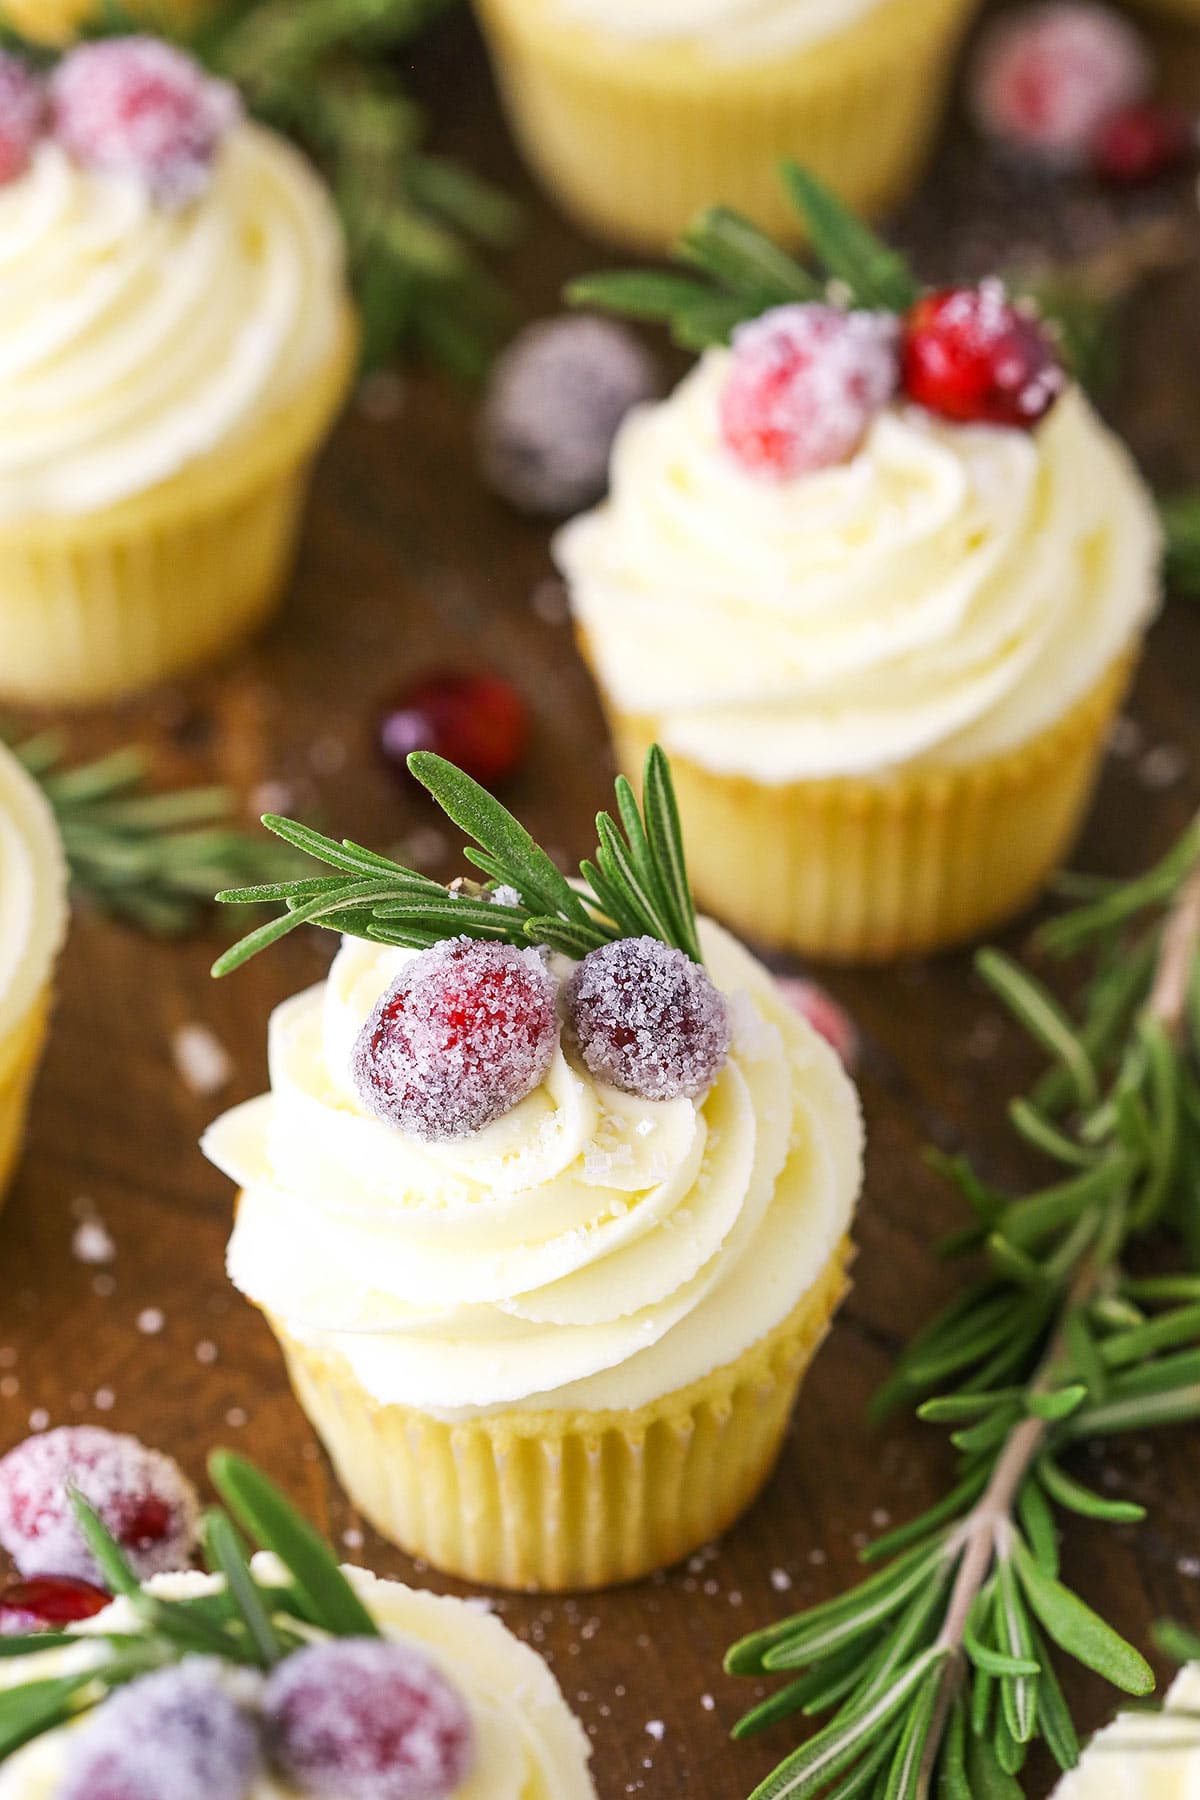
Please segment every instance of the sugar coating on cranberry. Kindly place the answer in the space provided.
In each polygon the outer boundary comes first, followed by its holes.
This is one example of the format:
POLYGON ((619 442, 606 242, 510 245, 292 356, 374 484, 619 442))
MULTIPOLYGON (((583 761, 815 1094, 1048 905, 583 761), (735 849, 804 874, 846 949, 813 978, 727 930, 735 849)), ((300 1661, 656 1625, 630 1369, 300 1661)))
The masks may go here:
POLYGON ((975 119, 987 134, 1024 154, 1060 166, 1081 166, 1088 160, 1097 133, 1113 112, 1145 97, 1154 81, 1153 60, 1137 29, 1108 7, 1074 0, 1057 0, 1003 15, 981 36, 968 82, 975 119))
POLYGON ((779 978, 778 985, 791 1006, 836 1052, 848 1072, 854 1072, 859 1059, 860 1049, 859 1033, 849 1013, 819 984, 805 978, 779 978))
POLYGON ((583 959, 566 984, 564 999, 569 1026, 586 1067, 598 1079, 625 1092, 653 1100, 700 1097, 709 1089, 725 1062, 732 1038, 728 1005, 707 974, 682 951, 651 937, 621 939, 596 949, 583 959))
POLYGON ((172 1459, 143 1445, 135 1438, 91 1426, 61 1427, 27 1439, 0 1460, 0 1541, 23 1576, 59 1575, 97 1583, 101 1575, 80 1533, 67 1491, 73 1486, 87 1499, 122 1548, 140 1579, 185 1566, 197 1542, 200 1508, 196 1491, 172 1459))
POLYGON ((0 185, 13 181, 27 170, 43 127, 46 105, 44 84, 23 60, 0 50, 0 185))
POLYGON ((180 207, 205 191, 221 140, 241 115, 240 101, 234 88, 207 75, 199 63, 182 51, 149 36, 130 36, 83 44, 66 55, 51 78, 50 95, 54 133, 61 144, 79 165, 139 181, 165 207, 180 207))
POLYGON ((1198 144, 1196 122, 1186 110, 1163 103, 1145 102, 1125 107, 1105 121, 1092 145, 1092 166, 1098 176, 1107 181, 1132 186, 1153 180, 1183 165, 1196 156, 1198 144))
POLYGON ((1066 386, 1066 377, 1053 343, 1036 316, 1009 301, 1000 281, 988 280, 977 287, 941 290, 918 301, 906 318, 903 355, 904 390, 912 400, 943 417, 963 423, 986 423, 1030 429, 1046 415, 1066 386))
POLYGON ((898 382, 898 323, 891 314, 863 311, 846 312, 823 304, 795 304, 773 309, 734 331, 728 369, 719 402, 721 440, 738 463, 749 472, 782 479, 842 463, 859 447, 872 421, 892 397, 898 382))
POLYGON ((475 1758, 474 1728, 467 1706, 457 1690, 422 1653, 407 1645, 379 1640, 342 1639, 303 1649, 279 1664, 268 1679, 262 1707, 269 1755, 278 1770, 312 1800, 448 1800, 469 1777, 475 1758))
MULTIPOLYGON (((70 1737, 64 1773, 55 1800, 245 1800, 262 1768, 262 1755, 256 1723, 217 1664, 196 1659, 144 1677, 121 1689, 96 1708, 70 1737)), ((245 1671, 240 1671, 237 1682, 248 1687, 245 1671)))
POLYGON ((464 938, 445 941, 413 958, 378 1002, 358 1038, 353 1055, 353 1075, 359 1097, 374 1115, 422 1139, 442 1142, 470 1135, 507 1113, 544 1081, 559 1042, 555 983, 535 949, 464 938))
POLYGON ((22 1635, 44 1630, 57 1630, 94 1616, 111 1604, 111 1595, 92 1584, 73 1578, 42 1576, 11 1584, 0 1593, 0 1636, 22 1635))

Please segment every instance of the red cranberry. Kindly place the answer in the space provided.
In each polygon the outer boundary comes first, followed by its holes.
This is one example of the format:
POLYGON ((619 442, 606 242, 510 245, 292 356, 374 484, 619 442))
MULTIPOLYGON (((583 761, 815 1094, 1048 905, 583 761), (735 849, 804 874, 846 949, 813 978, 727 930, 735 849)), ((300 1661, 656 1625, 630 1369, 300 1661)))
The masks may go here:
POLYGON ((303 1649, 279 1664, 268 1679, 263 1708, 268 1746, 273 1762, 285 1778, 313 1800, 448 1800, 468 1778, 475 1758, 474 1730, 468 1709, 460 1694, 427 1658, 407 1645, 378 1640, 341 1639, 303 1649))
MULTIPOLYGON (((70 1734, 63 1778, 55 1790, 56 1800, 246 1800, 263 1765, 256 1725, 216 1666, 205 1662, 184 1663, 141 1678, 116 1692, 93 1711, 77 1731, 70 1734)), ((240 1681, 248 1688, 254 1680, 241 1670, 240 1681)))
POLYGON ((853 1072, 857 1066, 860 1050, 859 1034, 851 1017, 824 988, 809 980, 800 978, 780 978, 778 984, 790 1004, 834 1049, 848 1072, 853 1072))
POLYGON ((1035 317, 1009 302, 999 281, 987 281, 977 288, 946 289, 919 300, 906 319, 903 356, 905 392, 913 401, 946 418, 960 422, 1031 428, 1044 417, 1065 387, 1065 376, 1048 333, 1035 317))
POLYGON ((1185 110, 1163 104, 1145 103, 1124 108, 1106 121, 1095 140, 1092 153, 1093 167, 1100 178, 1116 183, 1132 185, 1153 180, 1187 163, 1196 154, 1197 138, 1195 122, 1185 110))
POLYGON ((171 1458, 143 1446, 137 1439, 90 1426, 65 1427, 28 1438, 0 1460, 0 1541, 23 1575, 61 1575, 96 1582, 100 1574, 79 1530, 68 1496, 68 1487, 76 1486, 99 1514, 141 1578, 182 1567, 188 1561, 198 1536, 199 1502, 194 1489, 171 1458))
POLYGON ((56 1630, 94 1616, 110 1604, 110 1596, 100 1588, 78 1579, 43 1576, 14 1583, 0 1593, 0 1636, 21 1635, 43 1630, 56 1630))
POLYGON ((727 378, 719 401, 722 440, 739 464, 748 471, 784 479, 845 461, 857 450, 871 423, 894 394, 898 377, 896 320, 888 313, 844 312, 826 305, 796 304, 776 308, 735 330, 727 378))
POLYGON ((559 1040, 555 984, 536 950, 464 938, 447 941, 413 958, 377 1004, 355 1045, 353 1066, 356 1088, 364 1104, 378 1117, 418 1137, 437 1142, 471 1135, 509 1111, 543 1082, 559 1040))
POLYGON ((407 779, 407 757, 416 750, 432 751, 450 760, 485 787, 499 787, 515 773, 525 753, 529 736, 528 712, 521 697, 511 685, 496 675, 436 672, 402 688, 385 703, 380 716, 379 741, 385 760, 407 779))
POLYGON ((650 937, 617 940, 590 953, 572 974, 565 992, 566 1011, 583 1061, 593 1075, 619 1090, 655 1100, 702 1096, 717 1077, 726 1059, 732 1035, 727 1005, 706 972, 681 951, 650 937))
POLYGON ((1061 166, 1081 166, 1088 161, 1098 131, 1114 112, 1147 96, 1153 79, 1153 64, 1143 40, 1133 26, 1107 7, 1071 0, 1033 6, 1002 15, 981 37, 968 87, 979 125, 997 140, 1032 157, 1061 166))
POLYGON ((43 128, 45 112, 45 94, 42 82, 20 58, 0 51, 0 186, 10 182, 25 172, 43 128))
POLYGON ((69 154, 82 166, 137 179, 164 205, 181 206, 205 190, 221 140, 240 116, 240 104, 235 89, 208 76, 198 62, 184 52, 152 37, 132 36, 83 44, 66 55, 50 81, 54 132, 69 154))

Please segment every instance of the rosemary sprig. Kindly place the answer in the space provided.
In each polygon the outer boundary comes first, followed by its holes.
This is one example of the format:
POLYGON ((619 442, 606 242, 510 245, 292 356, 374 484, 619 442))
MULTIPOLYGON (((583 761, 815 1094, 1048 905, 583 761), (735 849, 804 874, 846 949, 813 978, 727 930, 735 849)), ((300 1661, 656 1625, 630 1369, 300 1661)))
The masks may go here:
POLYGON ((279 879, 297 869, 297 859, 232 822, 236 801, 228 789, 205 786, 157 793, 147 790, 148 757, 132 745, 90 763, 65 768, 65 739, 54 731, 13 744, 14 754, 41 787, 54 812, 67 859, 73 891, 107 915, 122 918, 157 936, 177 935, 194 927, 211 901, 214 888, 237 881, 279 879))
POLYGON ((1166 581, 1171 592, 1191 600, 1200 599, 1200 492, 1193 491, 1180 493, 1160 500, 1159 509, 1166 540, 1166 581))
POLYGON ((489 878, 486 885, 457 883, 451 889, 349 840, 334 841, 295 821, 268 814, 262 820, 267 829, 339 874, 218 892, 218 901, 235 904, 281 903, 286 910, 239 941, 214 964, 213 975, 223 976, 303 924, 310 923, 384 944, 422 949, 449 938, 465 936, 525 946, 543 944, 575 958, 623 936, 651 935, 702 962, 675 797, 667 758, 653 745, 646 758, 641 809, 627 779, 618 776, 615 786, 617 818, 604 811, 597 816, 599 843, 594 859, 581 863, 578 882, 570 882, 509 811, 484 788, 444 758, 422 751, 408 757, 409 768, 450 818, 474 840, 463 854, 489 878))
POLYGON ((1063 1769, 1078 1761, 1078 1740, 1053 1667, 1056 1649, 1132 1695, 1147 1694, 1154 1682, 1147 1662, 1058 1577, 1058 1513, 1119 1522, 1141 1519, 1142 1508, 1092 1492, 1064 1464, 1080 1439, 1200 1417, 1200 1276, 1133 1277, 1124 1256, 1133 1240, 1162 1229, 1196 1255, 1200 1187, 1200 820, 1152 874, 1124 887, 1108 887, 1043 932, 1043 945, 1060 954, 1088 953, 1093 964, 1078 1007, 1066 1011, 1030 973, 993 950, 980 953, 979 973, 1051 1060, 1050 1072, 1011 1113, 1017 1131, 1056 1167, 1048 1183, 1022 1196, 997 1192, 960 1159, 935 1159, 960 1190, 974 1218, 949 1248, 979 1254, 983 1268, 958 1299, 911 1343, 876 1404, 877 1416, 903 1402, 929 1422, 948 1425, 961 1460, 957 1485, 936 1507, 871 1545, 864 1560, 883 1565, 851 1591, 740 1641, 726 1659, 735 1674, 788 1676, 788 1684, 745 1716, 735 1735, 758 1731, 795 1712, 831 1717, 756 1790, 754 1800, 927 1800, 1018 1800, 1028 1746, 1041 1737, 1063 1769))

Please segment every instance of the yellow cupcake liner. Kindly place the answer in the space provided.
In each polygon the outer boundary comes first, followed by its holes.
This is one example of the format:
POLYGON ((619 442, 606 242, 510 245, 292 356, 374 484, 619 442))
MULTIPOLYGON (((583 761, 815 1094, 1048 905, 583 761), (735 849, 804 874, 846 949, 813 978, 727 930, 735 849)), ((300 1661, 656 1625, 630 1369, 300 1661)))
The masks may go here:
POLYGON ((105 700, 181 673, 216 656, 255 630, 280 599, 289 574, 313 458, 349 387, 358 342, 354 318, 346 307, 333 352, 293 402, 267 419, 243 444, 199 460, 166 483, 96 513, 0 526, 0 699, 25 703, 87 703, 105 700))
POLYGON ((640 248, 661 249, 673 241, 697 209, 720 202, 749 214, 770 233, 796 240, 800 224, 779 188, 778 163, 788 156, 807 166, 857 209, 872 214, 892 207, 912 192, 939 122, 956 52, 977 0, 885 0, 849 29, 810 46, 747 62, 716 60, 694 45, 637 41, 582 25, 568 17, 562 0, 475 0, 510 120, 528 160, 568 213, 601 234, 640 248))
MULTIPOLYGON (((938 950, 973 939, 1023 910, 1070 850, 1091 796, 1108 728, 1131 680, 1132 658, 1121 658, 1059 723, 1015 750, 960 768, 914 768, 886 778, 813 780, 775 786, 714 773, 672 753, 671 764, 682 816, 692 884, 698 903, 740 933, 772 946, 835 962, 874 963, 938 950)), ((636 781, 657 730, 653 722, 609 710, 619 766, 636 781)))
POLYGON ((276 1318, 270 1321, 283 1347, 297 1398, 325 1444, 350 1499, 385 1537, 443 1571, 488 1586, 531 1591, 586 1590, 632 1581, 682 1559, 726 1530, 759 1494, 777 1459, 802 1375, 822 1342, 846 1286, 851 1247, 846 1239, 788 1319, 726 1367, 637 1411, 594 1413, 507 1411, 460 1423, 447 1423, 406 1406, 377 1404, 363 1389, 342 1359, 316 1352, 291 1336, 276 1318))
POLYGON ((52 992, 48 985, 0 1043, 0 1207, 3 1201, 23 1144, 30 1098, 45 1039, 52 992))

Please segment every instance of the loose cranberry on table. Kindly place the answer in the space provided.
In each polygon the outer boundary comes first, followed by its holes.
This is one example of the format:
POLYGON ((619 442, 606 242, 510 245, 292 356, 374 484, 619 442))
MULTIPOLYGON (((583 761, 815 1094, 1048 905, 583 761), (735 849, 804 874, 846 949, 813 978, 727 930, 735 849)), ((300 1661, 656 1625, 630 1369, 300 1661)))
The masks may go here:
POLYGON ((1110 182, 1131 185, 1148 182, 1185 165, 1195 157, 1197 149, 1196 121, 1185 110, 1165 104, 1149 102, 1124 108, 1104 122, 1092 146, 1092 165, 1097 175, 1110 182))
POLYGON ((842 463, 859 447, 873 420, 892 398, 898 382, 898 325, 892 314, 842 310, 822 304, 797 304, 775 308, 736 329, 719 407, 721 440, 735 460, 748 472, 783 479, 842 463))
POLYGON ((903 352, 903 385, 907 397, 940 416, 957 422, 1031 428, 1047 414, 1067 383, 1053 343, 1037 318, 1008 300, 999 281, 987 281, 978 287, 941 290, 917 301, 905 320, 903 352))
POLYGON ((0 186, 15 179, 27 170, 42 130, 45 116, 45 90, 42 82, 19 57, 0 51, 0 186))
POLYGON ((185 1566, 197 1543, 200 1509, 196 1491, 171 1458, 143 1446, 137 1439, 91 1426, 62 1427, 27 1439, 0 1460, 0 1542, 23 1576, 52 1575, 98 1582, 100 1573, 82 1537, 69 1499, 69 1488, 76 1487, 96 1511, 141 1579, 185 1566))
POLYGON ((432 751, 451 761, 485 787, 499 787, 515 773, 524 756, 529 737, 529 718, 523 699, 509 683, 494 675, 438 671, 399 688, 384 702, 379 715, 378 741, 385 760, 406 783, 410 781, 406 757, 418 750, 432 751))
POLYGON ((302 1649, 277 1666, 267 1681, 263 1709, 268 1753, 277 1770, 311 1800, 448 1800, 468 1779, 475 1757, 474 1731, 469 1712, 458 1692, 424 1655, 407 1646, 383 1641, 344 1639, 302 1649))
POLYGON ((564 994, 566 1014, 583 1061, 593 1075, 620 1090, 649 1099, 699 1098, 708 1090, 724 1065, 732 1036, 726 1003, 705 971, 681 951, 650 937, 621 939, 590 952, 571 976, 564 994))
POLYGON ((0 1637, 33 1633, 42 1630, 58 1630, 96 1615, 110 1604, 111 1595, 92 1584, 73 1578, 43 1576, 24 1581, 19 1581, 0 1591, 0 1637))
MULTIPOLYGON (((142 1677, 97 1706, 69 1738, 64 1776, 55 1792, 56 1800, 245 1800, 262 1770, 263 1759, 256 1719, 239 1703, 218 1666, 195 1661, 142 1677)), ((240 1670, 242 1686, 249 1688, 254 1679, 240 1670)))

